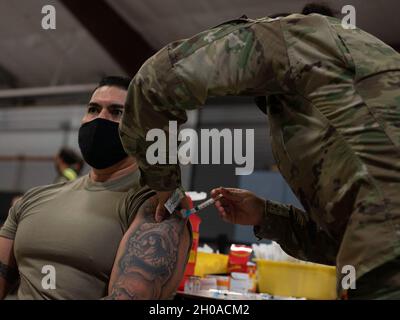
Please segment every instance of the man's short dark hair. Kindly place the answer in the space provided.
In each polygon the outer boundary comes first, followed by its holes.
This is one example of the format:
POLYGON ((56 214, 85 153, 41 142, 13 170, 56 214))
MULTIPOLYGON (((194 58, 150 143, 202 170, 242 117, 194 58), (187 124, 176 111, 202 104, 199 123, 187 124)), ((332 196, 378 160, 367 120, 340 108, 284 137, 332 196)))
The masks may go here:
POLYGON ((328 5, 324 3, 309 3, 305 5, 301 13, 305 15, 311 14, 313 13, 320 14, 326 16, 334 17, 336 15, 335 14, 331 7, 328 5))
POLYGON ((117 87, 124 90, 128 90, 129 85, 131 81, 131 79, 126 77, 116 76, 107 76, 103 78, 102 78, 97 86, 94 91, 101 87, 106 86, 112 86, 117 87))

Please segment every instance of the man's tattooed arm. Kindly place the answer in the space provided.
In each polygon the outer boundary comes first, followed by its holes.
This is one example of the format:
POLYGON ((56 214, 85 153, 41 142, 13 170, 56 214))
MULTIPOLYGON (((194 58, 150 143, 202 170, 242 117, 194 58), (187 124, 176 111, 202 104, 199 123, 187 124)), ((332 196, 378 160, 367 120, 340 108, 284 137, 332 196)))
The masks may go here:
POLYGON ((106 299, 161 299, 166 298, 175 291, 182 277, 187 259, 188 250, 190 245, 188 229, 186 225, 186 221, 174 214, 159 224, 154 221, 154 215, 157 204, 155 197, 147 200, 139 210, 137 216, 121 242, 111 277, 109 295, 106 299))

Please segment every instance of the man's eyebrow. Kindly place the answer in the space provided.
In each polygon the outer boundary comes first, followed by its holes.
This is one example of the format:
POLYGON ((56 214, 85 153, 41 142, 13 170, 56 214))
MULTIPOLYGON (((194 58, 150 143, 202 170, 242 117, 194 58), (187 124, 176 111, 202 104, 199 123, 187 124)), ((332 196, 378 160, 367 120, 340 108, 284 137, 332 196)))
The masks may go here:
POLYGON ((99 108, 100 107, 101 109, 101 105, 97 104, 99 103, 93 102, 89 102, 87 106, 88 107, 95 107, 99 108))
POLYGON ((123 109, 124 107, 124 105, 122 104, 111 104, 107 107, 109 108, 116 109, 123 109))

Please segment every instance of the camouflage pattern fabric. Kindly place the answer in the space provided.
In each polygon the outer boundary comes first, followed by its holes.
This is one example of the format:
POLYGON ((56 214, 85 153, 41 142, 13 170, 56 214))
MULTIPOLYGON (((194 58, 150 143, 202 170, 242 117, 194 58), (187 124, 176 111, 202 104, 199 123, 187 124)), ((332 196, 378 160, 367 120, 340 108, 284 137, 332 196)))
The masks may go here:
POLYGON ((167 132, 169 120, 176 120, 180 124, 186 121, 185 110, 199 107, 211 96, 237 95, 268 96, 268 113, 272 146, 279 169, 303 205, 306 212, 292 207, 267 201, 264 224, 254 230, 258 236, 278 241, 287 252, 301 259, 337 265, 339 294, 343 265, 354 265, 358 278, 400 255, 400 55, 380 40, 359 29, 343 29, 339 20, 315 14, 306 16, 296 14, 280 19, 265 18, 225 24, 201 33, 190 39, 176 42, 165 47, 145 63, 131 83, 125 112, 120 127, 121 138, 128 153, 137 157, 146 183, 155 190, 172 190, 180 184, 179 168, 175 165, 150 165, 146 162, 145 153, 147 146, 154 142, 145 142, 146 132, 152 128, 161 128, 167 132))
POLYGON ((350 289, 346 292, 348 300, 400 300, 400 256, 366 274, 357 281, 355 290, 350 289))

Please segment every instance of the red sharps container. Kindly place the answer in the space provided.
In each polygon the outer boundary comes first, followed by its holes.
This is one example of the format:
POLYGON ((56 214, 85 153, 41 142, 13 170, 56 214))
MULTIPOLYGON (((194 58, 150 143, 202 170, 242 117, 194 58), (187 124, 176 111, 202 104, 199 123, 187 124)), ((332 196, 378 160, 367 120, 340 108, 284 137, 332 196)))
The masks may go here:
MULTIPOLYGON (((186 280, 190 277, 194 275, 197 255, 197 251, 199 242, 199 230, 201 219, 197 214, 192 214, 189 218, 190 223, 192 231, 192 240, 193 238, 190 254, 183 278, 178 289, 179 291, 183 291, 186 280)), ((187 197, 191 208, 193 208, 193 203, 190 197, 187 197)))

